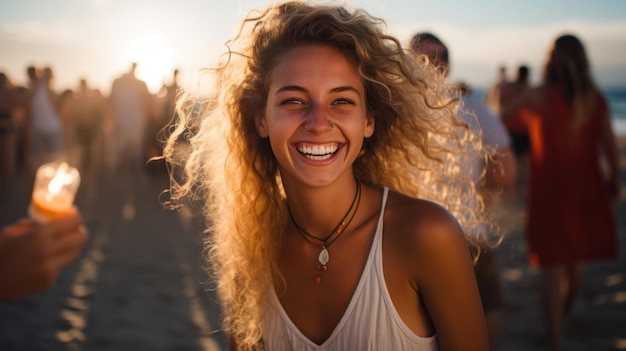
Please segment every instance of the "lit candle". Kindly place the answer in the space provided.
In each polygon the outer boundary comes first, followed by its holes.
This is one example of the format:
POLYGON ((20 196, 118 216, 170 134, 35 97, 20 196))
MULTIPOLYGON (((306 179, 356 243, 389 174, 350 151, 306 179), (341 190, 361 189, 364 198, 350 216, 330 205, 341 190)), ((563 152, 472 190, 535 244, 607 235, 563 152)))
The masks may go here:
POLYGON ((76 168, 69 167, 67 163, 63 162, 61 163, 48 163, 39 167, 37 171, 32 196, 31 204, 28 211, 31 219, 40 222, 44 222, 50 219, 63 215, 72 207, 74 199, 80 183, 80 175, 76 168))

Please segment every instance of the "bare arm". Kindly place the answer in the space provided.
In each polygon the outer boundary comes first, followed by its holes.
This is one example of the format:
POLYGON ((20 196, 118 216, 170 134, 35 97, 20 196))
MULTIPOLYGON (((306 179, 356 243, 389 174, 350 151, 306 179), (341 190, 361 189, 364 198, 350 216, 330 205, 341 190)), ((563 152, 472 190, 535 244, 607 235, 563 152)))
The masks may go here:
POLYGON ((617 143, 612 128, 608 109, 606 113, 602 115, 602 132, 601 147, 607 159, 609 168, 608 181, 608 187, 610 196, 612 201, 618 201, 620 198, 621 188, 618 150, 617 143))
POLYGON ((427 224, 421 228, 418 241, 419 247, 417 254, 420 255, 417 282, 419 290, 437 333, 441 351, 462 350, 466 351, 471 350, 483 351, 488 349, 488 341, 485 318, 481 303, 469 250, 461 229, 454 218, 448 213, 444 209, 428 214, 430 218, 427 224))

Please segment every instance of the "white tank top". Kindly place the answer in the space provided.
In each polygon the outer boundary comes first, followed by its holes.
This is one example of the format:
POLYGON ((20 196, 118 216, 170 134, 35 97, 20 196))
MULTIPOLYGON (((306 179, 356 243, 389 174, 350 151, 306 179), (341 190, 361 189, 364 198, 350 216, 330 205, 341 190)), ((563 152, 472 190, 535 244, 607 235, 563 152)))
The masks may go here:
POLYGON ((265 349, 269 351, 285 351, 289 350, 306 351, 339 351, 354 350, 365 351, 392 350, 435 351, 439 349, 436 336, 422 337, 415 334, 401 319, 392 302, 383 276, 382 255, 383 215, 389 190, 385 187, 376 231, 367 261, 353 296, 344 314, 330 336, 323 344, 319 345, 304 336, 291 320, 281 305, 273 287, 268 294, 268 306, 264 321, 264 337, 265 349))

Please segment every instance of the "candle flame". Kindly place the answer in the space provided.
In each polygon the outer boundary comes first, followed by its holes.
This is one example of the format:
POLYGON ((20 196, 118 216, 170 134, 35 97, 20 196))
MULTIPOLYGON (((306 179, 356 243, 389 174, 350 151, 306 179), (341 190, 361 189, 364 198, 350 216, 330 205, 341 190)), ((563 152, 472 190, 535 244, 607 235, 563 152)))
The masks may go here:
POLYGON ((57 195, 61 190, 63 185, 67 182, 68 175, 67 173, 68 167, 67 163, 64 162, 59 165, 55 175, 48 185, 48 189, 49 193, 53 196, 57 195))

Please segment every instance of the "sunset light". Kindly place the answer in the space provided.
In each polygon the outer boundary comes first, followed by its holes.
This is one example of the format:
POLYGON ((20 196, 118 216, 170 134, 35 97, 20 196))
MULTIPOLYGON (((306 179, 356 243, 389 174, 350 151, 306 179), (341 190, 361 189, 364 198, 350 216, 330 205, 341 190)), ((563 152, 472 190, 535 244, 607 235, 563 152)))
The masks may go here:
POLYGON ((295 350, 360 351, 626 351, 626 0, 437 0, 0 0, 0 350, 166 351, 295 350))
POLYGON ((173 63, 171 50, 165 43, 165 42, 154 36, 147 35, 138 38, 131 47, 130 54, 130 60, 138 64, 136 73, 138 78, 145 81, 150 91, 156 93, 161 87, 163 83, 171 76, 173 69, 173 63))

